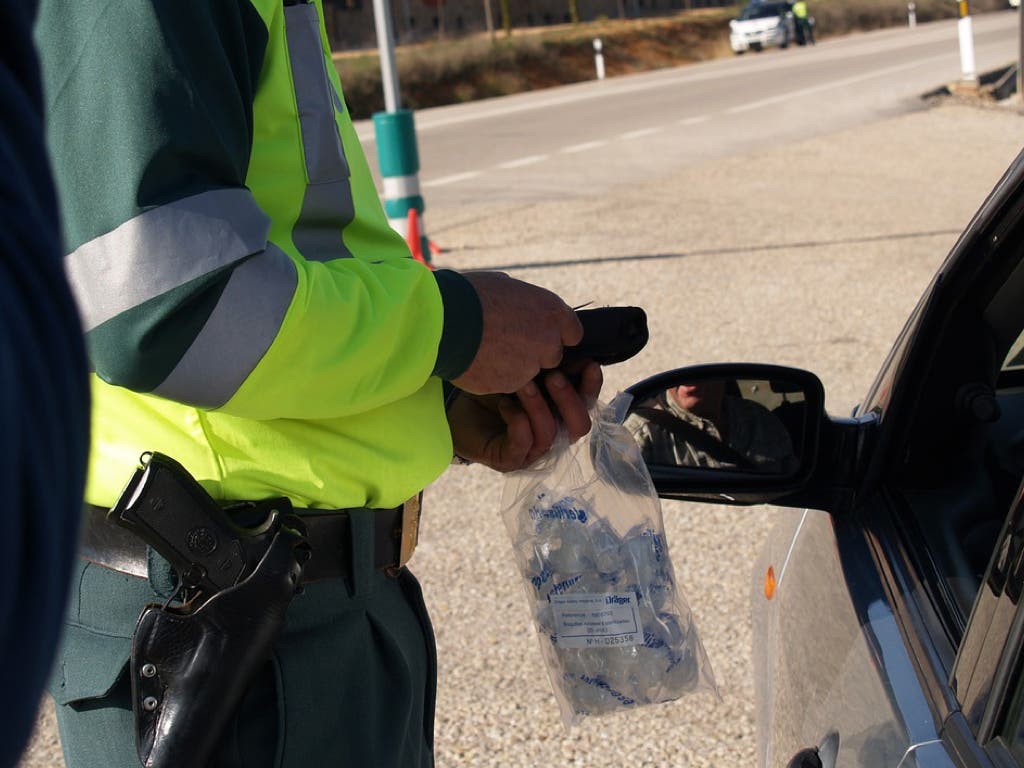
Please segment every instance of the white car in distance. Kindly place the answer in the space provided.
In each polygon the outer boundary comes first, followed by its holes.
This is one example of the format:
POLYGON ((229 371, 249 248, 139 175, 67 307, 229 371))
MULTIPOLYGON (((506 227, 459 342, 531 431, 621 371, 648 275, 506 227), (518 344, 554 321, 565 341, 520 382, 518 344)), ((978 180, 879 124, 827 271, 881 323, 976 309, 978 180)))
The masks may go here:
POLYGON ((730 21, 730 45, 735 54, 742 54, 749 50, 759 51, 766 47, 777 46, 785 49, 796 37, 795 22, 790 3, 760 0, 751 3, 743 8, 739 18, 730 21))

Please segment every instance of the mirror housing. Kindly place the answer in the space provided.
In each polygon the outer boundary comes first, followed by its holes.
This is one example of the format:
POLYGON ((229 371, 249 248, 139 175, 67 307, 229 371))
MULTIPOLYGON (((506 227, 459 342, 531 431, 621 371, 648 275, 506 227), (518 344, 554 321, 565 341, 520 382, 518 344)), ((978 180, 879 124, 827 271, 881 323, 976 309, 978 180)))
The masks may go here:
MULTIPOLYGON (((769 503, 787 497, 797 506, 818 468, 821 445, 829 422, 824 409, 824 391, 820 379, 812 373, 801 369, 754 363, 726 363, 691 366, 667 371, 634 384, 625 391, 631 398, 624 423, 639 441, 659 497, 741 505, 769 503), (715 392, 715 398, 727 401, 709 418, 697 417, 679 405, 694 391, 715 392), (746 436, 741 449, 729 444, 741 432, 746 436), (665 429, 670 431, 671 450, 665 451, 665 429), (697 429, 678 421, 696 422, 697 429)), ((688 407, 698 410, 691 398, 688 407)))

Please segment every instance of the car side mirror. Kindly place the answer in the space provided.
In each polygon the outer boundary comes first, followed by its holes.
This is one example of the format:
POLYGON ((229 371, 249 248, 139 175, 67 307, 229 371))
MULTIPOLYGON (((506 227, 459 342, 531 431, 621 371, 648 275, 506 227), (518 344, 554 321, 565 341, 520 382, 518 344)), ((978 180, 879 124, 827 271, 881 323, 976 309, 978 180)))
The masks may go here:
POLYGON ((801 490, 815 470, 825 416, 823 385, 815 375, 803 370, 772 365, 731 363, 696 366, 668 371, 635 384, 625 391, 630 399, 624 423, 639 444, 658 493, 663 497, 745 504, 763 503, 801 490))

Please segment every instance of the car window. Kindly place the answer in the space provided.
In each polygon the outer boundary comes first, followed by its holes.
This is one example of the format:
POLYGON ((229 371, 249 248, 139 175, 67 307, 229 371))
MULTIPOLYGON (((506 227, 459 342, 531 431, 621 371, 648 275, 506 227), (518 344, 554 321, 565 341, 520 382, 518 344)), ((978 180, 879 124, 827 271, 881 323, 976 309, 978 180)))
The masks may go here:
MULTIPOLYGON (((945 372, 956 382, 953 405, 959 410, 964 427, 955 434, 965 449, 953 453, 955 471, 971 480, 968 490, 947 495, 942 507, 967 511, 944 531, 957 540, 946 544, 932 540, 932 550, 941 564, 944 556, 953 555, 963 567, 940 565, 952 592, 960 589, 962 612, 970 616, 959 642, 949 683, 970 731, 996 764, 1024 764, 1024 545, 1024 304, 1024 259, 1015 244, 993 252, 971 286, 969 296, 952 315, 948 326, 951 356, 945 372), (966 370, 959 378, 954 371, 966 370)), ((1024 222, 1015 206, 1013 215, 997 223, 1004 228, 1000 243, 1018 243, 1024 222)))
POLYGON ((978 742, 998 765, 1024 765, 1024 679, 1021 674, 1021 649, 1024 638, 1024 605, 1021 600, 1024 591, 1024 485, 1021 485, 999 536, 972 614, 971 622, 959 652, 952 679, 952 685, 967 721, 978 742))
POLYGON ((1024 334, 1021 334, 1013 344, 1002 367, 1002 370, 1020 370, 1024 369, 1024 334))
MULTIPOLYGON (((1020 628, 1024 612, 1021 601, 1024 590, 1024 536, 1020 510, 1024 485, 1016 488, 1016 513, 1012 512, 999 540, 987 574, 986 587, 993 592, 1001 594, 1000 602, 1013 606, 1012 627, 1008 608, 1004 605, 1005 620, 1002 627, 998 621, 999 607, 993 608, 993 619, 987 628, 988 644, 993 656, 1000 650, 999 663, 991 662, 986 671, 983 659, 976 666, 991 676, 994 703, 989 703, 987 720, 991 725, 993 739, 988 751, 1004 750, 1017 765, 1024 765, 1024 665, 1021 658, 1021 646, 1024 641, 1020 628), (1001 697, 998 680, 1000 673, 1009 680, 1001 697)), ((1001 408, 1000 416, 991 433, 993 437, 993 452, 999 464, 1012 471, 1020 472, 1022 449, 1024 445, 1024 390, 1021 385, 1024 368, 1024 333, 1020 333, 1012 344, 1001 367, 1000 385, 997 390, 997 398, 1001 408)), ((986 721, 984 717, 979 720, 979 730, 985 729, 986 721)), ((978 601, 983 605, 986 599, 983 594, 978 601)))
POLYGON ((761 3, 759 4, 749 5, 744 8, 740 16, 740 20, 746 20, 775 17, 781 15, 782 11, 782 6, 775 4, 765 4, 761 3))

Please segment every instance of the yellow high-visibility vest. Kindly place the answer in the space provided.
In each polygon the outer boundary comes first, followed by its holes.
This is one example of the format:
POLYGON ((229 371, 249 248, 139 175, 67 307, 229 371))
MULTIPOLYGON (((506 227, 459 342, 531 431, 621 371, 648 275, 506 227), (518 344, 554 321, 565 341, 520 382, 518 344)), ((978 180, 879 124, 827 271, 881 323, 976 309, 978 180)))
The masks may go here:
POLYGON ((54 155, 69 249, 65 262, 85 323, 96 368, 87 502, 112 505, 144 451, 158 451, 176 458, 218 499, 247 499, 286 495, 299 507, 396 507, 435 479, 451 461, 452 449, 436 368, 445 317, 438 277, 412 258, 401 236, 389 227, 342 95, 329 50, 320 2, 288 4, 272 0, 202 6, 189 12, 191 26, 160 12, 160 4, 134 3, 120 10, 116 31, 88 21, 103 3, 84 0, 58 12, 44 6, 38 24, 54 155), (89 46, 78 45, 82 27, 90 30, 89 46), (125 70, 136 78, 131 88, 122 86, 125 70), (251 151, 235 156, 251 137, 251 151))

